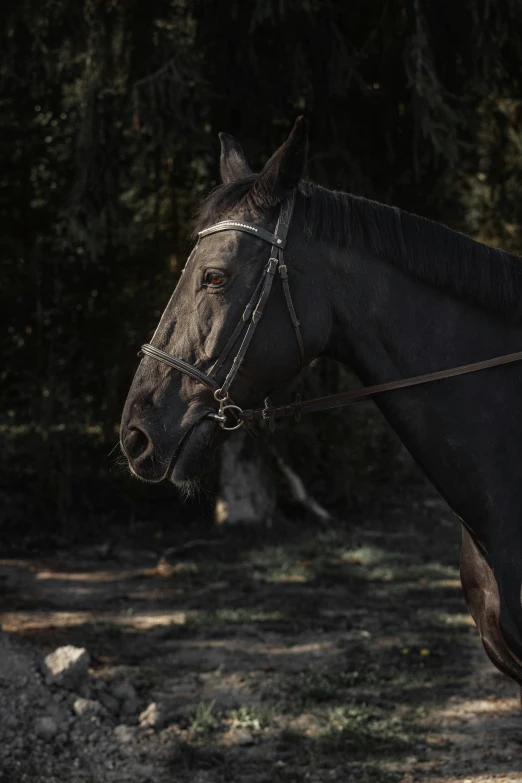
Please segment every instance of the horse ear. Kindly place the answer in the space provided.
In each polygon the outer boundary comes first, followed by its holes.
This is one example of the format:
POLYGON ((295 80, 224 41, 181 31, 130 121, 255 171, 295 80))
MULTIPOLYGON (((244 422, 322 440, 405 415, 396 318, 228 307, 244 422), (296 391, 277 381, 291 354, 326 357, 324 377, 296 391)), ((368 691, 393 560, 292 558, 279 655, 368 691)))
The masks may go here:
POLYGON ((271 157, 255 181, 252 192, 259 205, 266 207, 276 206, 296 188, 303 175, 307 157, 308 145, 308 135, 304 117, 300 116, 296 120, 288 138, 271 157))
POLYGON ((242 148, 238 141, 232 136, 226 133, 220 133, 219 137, 221 145, 220 168, 222 182, 226 185, 238 179, 243 178, 252 174, 247 162, 242 148))

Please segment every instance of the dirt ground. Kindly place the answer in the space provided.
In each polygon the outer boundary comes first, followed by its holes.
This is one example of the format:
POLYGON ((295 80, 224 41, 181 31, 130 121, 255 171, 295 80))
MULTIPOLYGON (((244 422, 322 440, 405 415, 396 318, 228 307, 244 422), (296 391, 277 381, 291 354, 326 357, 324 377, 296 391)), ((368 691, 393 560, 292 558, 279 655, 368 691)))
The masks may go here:
POLYGON ((381 496, 373 507, 324 527, 304 521, 282 522, 268 530, 178 529, 173 519, 171 534, 148 536, 146 528, 110 536, 101 545, 58 551, 48 556, 0 555, 3 633, 0 637, 0 726, 3 730, 0 775, 2 783, 42 782, 87 783, 178 783, 341 781, 345 783, 481 783, 522 781, 522 715, 516 686, 489 665, 463 600, 458 575, 459 523, 430 487, 418 485, 381 496), (42 657, 63 644, 86 648, 90 656, 90 677, 72 689, 50 684, 42 673, 42 657))

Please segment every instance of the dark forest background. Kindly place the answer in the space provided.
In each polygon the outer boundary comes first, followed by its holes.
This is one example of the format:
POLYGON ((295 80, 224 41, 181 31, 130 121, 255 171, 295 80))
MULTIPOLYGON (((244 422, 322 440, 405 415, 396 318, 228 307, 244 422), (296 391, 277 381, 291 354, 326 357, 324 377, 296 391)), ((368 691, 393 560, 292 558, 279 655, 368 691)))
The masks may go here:
MULTIPOLYGON (((310 178, 324 185, 350 191, 441 220, 476 237, 516 252, 521 249, 522 113, 522 5, 519 0, 351 0, 261 0, 216 2, 212 0, 4 0, 1 5, 0 124, 0 229, 2 300, 2 464, 0 525, 4 535, 95 536, 114 520, 131 522, 155 512, 172 521, 212 514, 213 480, 203 498, 183 507, 172 487, 146 487, 130 480, 117 460, 119 414, 137 361, 137 348, 149 338, 186 258, 192 217, 203 196, 218 182, 218 132, 224 130, 238 136, 257 170, 287 135, 297 114, 305 114, 311 131, 310 178)), ((336 511, 364 501, 383 482, 392 480, 406 469, 401 449, 370 403, 358 409, 312 417, 299 428, 285 424, 273 441, 323 505, 336 511)), ((352 380, 335 366, 320 362, 301 383, 306 391, 337 390, 352 380)))

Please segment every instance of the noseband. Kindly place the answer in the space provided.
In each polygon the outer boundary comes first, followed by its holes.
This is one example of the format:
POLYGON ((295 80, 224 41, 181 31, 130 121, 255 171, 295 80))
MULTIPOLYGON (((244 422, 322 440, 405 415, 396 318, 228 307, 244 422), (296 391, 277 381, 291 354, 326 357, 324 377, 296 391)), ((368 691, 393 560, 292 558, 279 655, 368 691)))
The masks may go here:
POLYGON ((146 355, 166 364, 198 381, 210 389, 219 405, 218 413, 207 413, 208 417, 217 421, 224 430, 233 431, 243 426, 254 437, 258 437, 252 423, 265 419, 272 425, 275 419, 292 416, 299 422, 302 413, 321 411, 354 404, 380 393, 421 385, 516 362, 522 361, 522 351, 448 369, 374 385, 323 397, 303 401, 298 393, 294 402, 278 406, 270 406, 266 400, 264 408, 244 410, 233 402, 229 394, 230 388, 242 364, 257 326, 263 315, 277 269, 281 279, 287 307, 295 333, 299 354, 299 370, 304 366, 305 358, 300 325, 295 312, 288 281, 288 270, 283 254, 295 204, 295 190, 291 198, 283 202, 273 235, 261 227, 238 221, 224 220, 198 233, 198 240, 218 232, 234 230, 246 233, 263 240, 271 245, 270 256, 266 266, 242 317, 215 363, 207 373, 148 344, 143 345, 139 355, 146 355), (243 338, 222 385, 217 382, 216 375, 230 355, 243 332, 243 338), (236 421, 228 427, 228 411, 236 421))
POLYGON ((274 233, 248 223, 240 221, 225 220, 211 226, 198 233, 198 243, 203 238, 216 233, 233 230, 247 233, 265 241, 271 245, 270 256, 252 296, 247 305, 240 320, 218 358, 209 371, 205 373, 184 361, 173 357, 149 344, 142 345, 140 354, 149 356, 174 368, 200 382, 212 391, 215 398, 219 405, 219 413, 209 413, 208 417, 215 419, 224 430, 232 431, 244 426, 251 434, 255 435, 253 428, 243 417, 244 411, 232 401, 229 391, 245 358, 248 348, 264 312, 277 270, 281 279, 287 308, 295 333, 299 354, 299 371, 303 366, 305 361, 304 348, 300 326, 293 304, 288 277, 288 268, 284 261, 284 250, 295 204, 295 190, 290 199, 284 201, 281 206, 274 233), (242 340, 228 372, 222 384, 217 384, 216 375, 230 355, 242 334, 242 340), (227 412, 231 413, 236 420, 233 425, 227 426, 228 421, 227 412))

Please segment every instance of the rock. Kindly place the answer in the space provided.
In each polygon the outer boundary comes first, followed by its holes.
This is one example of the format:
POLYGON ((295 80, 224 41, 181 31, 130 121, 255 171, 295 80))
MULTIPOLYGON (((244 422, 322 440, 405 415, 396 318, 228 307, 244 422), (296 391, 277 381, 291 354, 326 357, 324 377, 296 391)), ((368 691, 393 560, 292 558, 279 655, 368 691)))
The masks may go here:
POLYGON ((246 746, 254 744, 255 741, 253 736, 247 730, 238 729, 236 732, 236 744, 239 746, 246 746))
POLYGON ((120 704, 118 700, 113 696, 107 693, 103 692, 99 694, 99 700, 110 713, 117 714, 120 709, 120 704))
POLYGON ((10 729, 14 730, 18 728, 19 723, 16 717, 12 714, 8 714, 5 719, 5 726, 10 729))
POLYGON ((83 697, 85 699, 90 699, 93 694, 91 688, 90 684, 86 681, 77 686, 75 689, 79 696, 83 697))
POLYGON ((121 706, 120 709, 122 718, 126 718, 131 716, 135 716, 139 709, 139 703, 136 691, 133 685, 127 682, 123 681, 118 683, 111 688, 112 696, 118 700, 121 706))
POLYGON ((117 741, 123 744, 127 744, 132 742, 134 738, 136 733, 136 728, 132 727, 125 724, 121 724, 116 726, 114 730, 114 735, 117 741))
POLYGON ((69 724, 71 718, 69 710, 64 709, 54 702, 49 702, 45 711, 49 717, 52 717, 59 726, 62 727, 69 724))
POLYGON ((56 721, 50 717, 44 716, 35 720, 34 729, 36 736, 44 740, 50 740, 58 733, 58 727, 56 721))
POLYGON ((44 671, 48 683, 62 686, 73 689, 88 677, 89 656, 86 648, 80 648, 69 645, 57 649, 45 657, 44 662, 44 671))
POLYGON ((89 675, 89 680, 92 688, 96 691, 100 692, 106 690, 106 684, 104 680, 98 677, 89 675))
POLYGON ((161 722, 161 717, 160 712, 156 703, 152 701, 148 706, 139 716, 139 723, 142 728, 147 728, 151 727, 158 728, 161 722))
POLYGON ((79 697, 74 701, 73 708, 76 715, 80 717, 88 717, 99 714, 102 709, 102 706, 100 702, 95 700, 79 697))
POLYGON ((235 728, 231 728, 223 737, 223 741, 225 745, 246 746, 254 744, 255 740, 251 733, 243 729, 235 728))
POLYGON ((113 686, 111 690, 114 697, 115 697, 121 701, 133 700, 137 701, 137 695, 134 686, 127 682, 123 681, 113 686))
POLYGON ((138 713, 139 709, 139 705, 136 697, 132 698, 132 696, 124 701, 121 707, 121 716, 125 718, 126 717, 134 716, 138 713))

